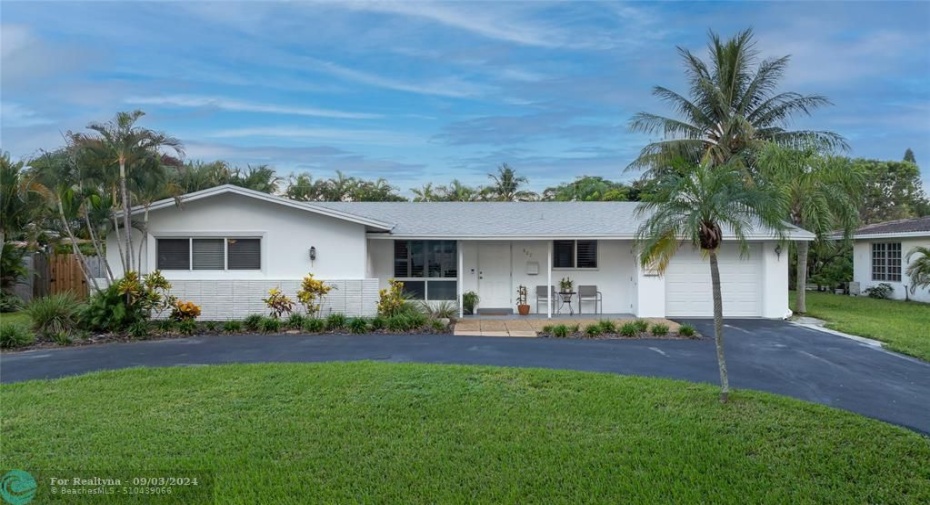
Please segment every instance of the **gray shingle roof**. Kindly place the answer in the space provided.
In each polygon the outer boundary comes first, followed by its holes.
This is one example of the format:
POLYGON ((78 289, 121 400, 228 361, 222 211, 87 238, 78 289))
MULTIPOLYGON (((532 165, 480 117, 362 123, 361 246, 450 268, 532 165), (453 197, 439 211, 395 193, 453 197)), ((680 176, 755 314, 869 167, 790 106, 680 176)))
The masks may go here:
MULTIPOLYGON (((401 202, 321 202, 309 204, 395 224, 390 235, 400 237, 437 238, 581 238, 592 237, 615 238, 633 238, 642 219, 635 216, 636 202, 437 202, 423 203, 401 202)), ((749 239, 769 238, 773 235, 768 230, 758 228, 747 233, 749 239)), ((797 239, 812 239, 814 235, 794 227, 790 235, 797 239)))
POLYGON ((918 218, 897 220, 871 224, 860 228, 855 233, 855 237, 865 237, 875 235, 904 234, 921 234, 923 231, 925 235, 930 236, 930 215, 918 218))

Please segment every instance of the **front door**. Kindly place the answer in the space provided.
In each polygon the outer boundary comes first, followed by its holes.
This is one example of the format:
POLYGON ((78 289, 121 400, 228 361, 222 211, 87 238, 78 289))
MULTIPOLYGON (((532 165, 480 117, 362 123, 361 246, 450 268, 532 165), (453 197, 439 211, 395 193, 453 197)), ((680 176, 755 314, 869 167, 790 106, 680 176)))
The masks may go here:
POLYGON ((478 246, 478 280, 479 308, 513 308, 511 288, 511 244, 506 242, 480 242, 478 246))

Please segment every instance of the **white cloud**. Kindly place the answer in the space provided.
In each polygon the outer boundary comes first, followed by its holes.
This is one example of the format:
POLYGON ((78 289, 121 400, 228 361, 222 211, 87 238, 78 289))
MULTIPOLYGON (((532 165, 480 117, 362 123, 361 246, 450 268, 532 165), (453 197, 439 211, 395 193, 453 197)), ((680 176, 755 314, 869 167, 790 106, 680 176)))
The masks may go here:
POLYGON ((173 107, 196 108, 212 108, 231 111, 244 112, 252 112, 276 114, 322 117, 342 119, 371 119, 383 117, 378 114, 351 112, 309 107, 287 106, 249 102, 226 98, 195 95, 168 95, 151 97, 133 96, 125 99, 125 103, 148 105, 157 105, 173 107))
POLYGON ((0 102, 0 125, 4 128, 13 128, 52 124, 52 120, 43 116, 38 112, 16 103, 8 102, 0 102))
POLYGON ((456 98, 471 97, 481 95, 487 92, 487 87, 467 82, 455 77, 451 77, 437 80, 427 81, 420 83, 411 83, 349 68, 330 62, 324 62, 318 61, 315 66, 316 70, 344 79, 378 87, 407 92, 456 98))
POLYGON ((425 144, 424 137, 411 134, 385 130, 316 128, 281 126, 274 127, 259 127, 230 129, 211 132, 205 135, 212 138, 242 138, 251 137, 297 139, 316 141, 337 142, 357 144, 398 145, 425 144))

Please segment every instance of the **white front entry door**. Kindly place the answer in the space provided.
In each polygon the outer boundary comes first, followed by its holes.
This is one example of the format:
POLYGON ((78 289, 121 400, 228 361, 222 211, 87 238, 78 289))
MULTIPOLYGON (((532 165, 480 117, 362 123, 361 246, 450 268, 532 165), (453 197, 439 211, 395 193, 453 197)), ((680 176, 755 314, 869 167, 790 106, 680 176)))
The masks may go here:
POLYGON ((511 244, 506 242, 480 242, 478 246, 478 280, 479 308, 512 308, 511 283, 511 244))

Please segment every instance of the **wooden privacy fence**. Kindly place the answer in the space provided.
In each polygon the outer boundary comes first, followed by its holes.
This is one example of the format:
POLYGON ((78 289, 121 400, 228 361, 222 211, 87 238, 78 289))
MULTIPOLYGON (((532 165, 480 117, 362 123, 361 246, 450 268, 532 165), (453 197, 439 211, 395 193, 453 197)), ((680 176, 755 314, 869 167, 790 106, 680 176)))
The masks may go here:
POLYGON ((88 285, 81 268, 80 261, 74 254, 56 254, 48 257, 49 273, 49 294, 55 294, 70 291, 79 299, 86 299, 88 295, 88 285))

